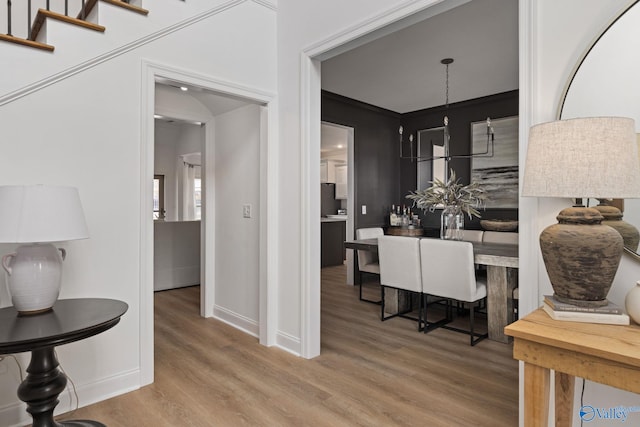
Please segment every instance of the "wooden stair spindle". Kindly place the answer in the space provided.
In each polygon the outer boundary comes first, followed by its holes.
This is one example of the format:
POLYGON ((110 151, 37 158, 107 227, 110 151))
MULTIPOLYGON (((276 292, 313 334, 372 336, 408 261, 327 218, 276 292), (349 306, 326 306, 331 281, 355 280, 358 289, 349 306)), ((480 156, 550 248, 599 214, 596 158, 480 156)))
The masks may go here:
MULTIPOLYGON (((26 38, 17 37, 12 34, 12 0, 7 0, 7 10, 8 14, 7 29, 7 34, 0 34, 0 41, 4 41, 16 44, 48 51, 53 51, 55 47, 36 40, 47 18, 53 19, 80 27, 100 32, 105 32, 106 28, 101 25, 87 21, 86 19, 97 3, 98 0, 82 0, 81 7, 76 18, 69 16, 68 0, 64 1, 64 14, 50 10, 50 0, 46 1, 46 9, 39 9, 32 24, 30 18, 28 18, 26 38)), ((149 11, 141 7, 130 4, 130 0, 100 0, 106 3, 144 16, 148 15, 149 11)), ((31 0, 29 0, 25 3, 20 4, 27 7, 27 17, 31 17, 31 0)))

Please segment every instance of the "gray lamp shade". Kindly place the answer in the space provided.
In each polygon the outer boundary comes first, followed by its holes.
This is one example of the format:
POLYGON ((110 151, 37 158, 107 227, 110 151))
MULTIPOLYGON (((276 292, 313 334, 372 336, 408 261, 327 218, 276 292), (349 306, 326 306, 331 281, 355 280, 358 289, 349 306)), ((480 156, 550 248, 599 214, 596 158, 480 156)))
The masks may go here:
POLYGON ((640 163, 638 155, 638 144, 633 119, 620 117, 592 117, 555 121, 531 126, 524 172, 522 195, 539 197, 594 198, 640 198, 640 163))
POLYGON ((32 243, 57 242, 88 238, 89 236, 77 188, 58 186, 34 185, 32 186, 0 186, 0 243, 32 243))

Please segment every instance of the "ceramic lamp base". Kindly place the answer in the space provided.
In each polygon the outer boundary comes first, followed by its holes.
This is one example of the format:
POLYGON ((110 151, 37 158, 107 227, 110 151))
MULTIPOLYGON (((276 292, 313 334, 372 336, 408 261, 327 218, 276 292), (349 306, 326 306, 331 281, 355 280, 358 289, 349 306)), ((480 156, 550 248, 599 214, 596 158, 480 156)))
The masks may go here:
POLYGON ((603 225, 607 225, 615 229, 622 235, 625 248, 629 249, 634 252, 637 252, 640 241, 640 233, 636 227, 629 223, 623 220, 623 215, 619 208, 605 204, 600 205, 593 207, 600 212, 604 219, 602 222, 603 225))
POLYGON ((58 298, 60 289, 62 270, 62 263, 66 255, 64 249, 58 249, 51 244, 27 244, 19 247, 15 253, 5 255, 2 259, 2 266, 6 270, 8 287, 14 307, 21 315, 30 314, 35 314, 50 310, 58 298))
POLYGON ((618 268, 623 251, 623 240, 620 234, 611 227, 601 224, 603 217, 596 209, 582 207, 573 207, 562 210, 557 218, 559 223, 546 228, 540 235, 540 244, 544 262, 556 296, 560 301, 580 306, 591 307, 606 305, 608 293, 618 268))

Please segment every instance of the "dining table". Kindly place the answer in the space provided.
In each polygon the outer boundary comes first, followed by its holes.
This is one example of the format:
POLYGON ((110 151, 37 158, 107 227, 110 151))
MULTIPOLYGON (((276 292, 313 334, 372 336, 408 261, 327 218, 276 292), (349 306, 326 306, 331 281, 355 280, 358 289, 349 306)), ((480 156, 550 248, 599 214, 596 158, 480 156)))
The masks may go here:
MULTIPOLYGON (((475 264, 487 266, 487 311, 488 339, 504 343, 510 343, 512 338, 504 333, 504 327, 514 321, 513 290, 517 287, 518 261, 518 244, 512 244, 477 242, 470 242, 473 246, 475 264)), ((378 253, 378 245, 377 238, 345 241, 344 247, 348 249, 368 251, 378 253)), ((354 277, 358 277, 358 271, 357 256, 353 256, 354 277)), ((410 239, 419 237, 406 237, 410 239)))

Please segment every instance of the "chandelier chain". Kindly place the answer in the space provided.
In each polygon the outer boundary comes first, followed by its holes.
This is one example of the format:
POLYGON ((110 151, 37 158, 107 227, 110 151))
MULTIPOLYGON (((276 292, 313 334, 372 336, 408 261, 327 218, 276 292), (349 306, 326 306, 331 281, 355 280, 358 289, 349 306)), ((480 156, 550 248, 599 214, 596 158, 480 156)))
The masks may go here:
POLYGON ((449 99, 449 65, 447 62, 446 67, 446 97, 445 108, 448 109, 449 99))

